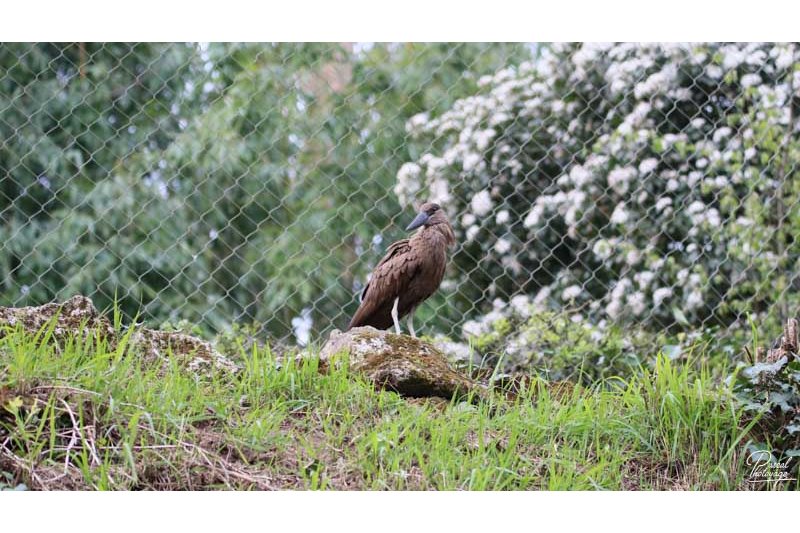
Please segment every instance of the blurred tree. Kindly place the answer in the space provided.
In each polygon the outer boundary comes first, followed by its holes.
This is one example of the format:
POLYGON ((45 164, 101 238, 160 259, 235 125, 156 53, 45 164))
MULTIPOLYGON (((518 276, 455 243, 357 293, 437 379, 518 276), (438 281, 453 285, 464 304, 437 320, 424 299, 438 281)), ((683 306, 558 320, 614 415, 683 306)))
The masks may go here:
POLYGON ((197 112, 202 99, 187 88, 185 79, 201 72, 195 47, 142 44, 83 44, 47 45, 3 44, 0 48, 0 135, 0 240, 3 252, 0 256, 0 275, 3 300, 15 303, 41 302, 76 289, 91 293, 112 279, 104 277, 121 256, 110 257, 111 249, 92 253, 97 244, 92 238, 104 238, 102 227, 123 228, 129 221, 116 215, 127 213, 123 205, 134 200, 132 190, 116 191, 110 185, 117 171, 131 152, 159 150, 168 145, 180 128, 181 116, 197 112), (110 216, 96 217, 91 204, 100 203, 110 216))
POLYGON ((388 242, 402 234, 394 221, 406 219, 392 191, 398 167, 429 148, 410 139, 405 122, 421 112, 443 112, 458 99, 475 92, 479 77, 528 58, 530 49, 522 45, 370 45, 280 44, 272 45, 6 45, 0 46, 0 133, 6 141, 0 147, 0 270, 2 299, 14 303, 37 303, 79 292, 92 295, 101 307, 118 298, 126 312, 156 321, 183 317, 219 331, 234 321, 254 321, 278 336, 289 334, 292 320, 308 308, 316 331, 343 325, 356 304, 354 295, 388 242))

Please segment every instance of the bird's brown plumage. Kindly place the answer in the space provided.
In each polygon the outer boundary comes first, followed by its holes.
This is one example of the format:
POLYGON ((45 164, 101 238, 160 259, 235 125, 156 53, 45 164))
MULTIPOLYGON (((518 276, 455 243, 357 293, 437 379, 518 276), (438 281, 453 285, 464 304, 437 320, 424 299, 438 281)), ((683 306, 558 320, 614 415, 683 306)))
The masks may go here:
POLYGON ((394 323, 391 314, 396 297, 399 297, 398 308, 398 319, 413 312, 416 307, 435 292, 443 279, 447 260, 447 247, 455 243, 454 233, 442 209, 435 203, 424 203, 420 209, 420 215, 424 214, 428 217, 424 224, 413 237, 394 242, 376 267, 362 293, 362 301, 348 327, 371 326, 380 329, 387 329, 394 323))

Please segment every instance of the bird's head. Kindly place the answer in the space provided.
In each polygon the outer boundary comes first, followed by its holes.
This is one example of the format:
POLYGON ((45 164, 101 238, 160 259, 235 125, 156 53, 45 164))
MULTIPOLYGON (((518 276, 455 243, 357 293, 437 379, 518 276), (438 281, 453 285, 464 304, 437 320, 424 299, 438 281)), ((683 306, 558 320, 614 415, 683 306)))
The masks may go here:
POLYGON ((411 231, 422 226, 429 226, 441 222, 446 222, 446 217, 442 209, 438 204, 431 202, 425 202, 420 207, 416 216, 406 229, 406 231, 411 231))

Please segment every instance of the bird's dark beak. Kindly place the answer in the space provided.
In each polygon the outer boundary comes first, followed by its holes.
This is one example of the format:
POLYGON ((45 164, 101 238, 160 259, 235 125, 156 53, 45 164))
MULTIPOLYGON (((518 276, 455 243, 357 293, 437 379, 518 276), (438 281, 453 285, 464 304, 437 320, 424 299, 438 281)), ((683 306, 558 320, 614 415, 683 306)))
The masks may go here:
POLYGON ((429 219, 429 215, 424 212, 420 212, 415 218, 409 225, 406 229, 406 231, 410 231, 420 227, 426 223, 429 219))

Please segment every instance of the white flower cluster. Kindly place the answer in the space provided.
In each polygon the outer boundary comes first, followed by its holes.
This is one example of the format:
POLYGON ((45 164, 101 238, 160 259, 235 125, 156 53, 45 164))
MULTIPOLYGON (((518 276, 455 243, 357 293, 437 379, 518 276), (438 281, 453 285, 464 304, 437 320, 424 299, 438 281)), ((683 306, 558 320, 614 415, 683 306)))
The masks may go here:
MULTIPOLYGON (((502 337, 503 354, 502 365, 503 369, 529 368, 532 361, 542 358, 542 352, 538 349, 542 339, 535 326, 531 331, 529 319, 539 323, 538 327, 544 326, 550 320, 555 319, 555 315, 544 313, 544 307, 526 295, 517 295, 508 300, 496 299, 492 302, 492 311, 475 320, 468 321, 464 324, 462 333, 464 338, 471 342, 479 341, 487 336, 502 337), (504 327, 498 327, 501 321, 505 322, 504 327)), ((574 313, 558 318, 569 320, 571 332, 579 329, 596 342, 604 338, 607 332, 607 324, 604 320, 596 324, 590 323, 585 316, 579 313, 574 313)), ((471 357, 474 363, 480 362, 477 354, 469 351, 469 343, 453 343, 441 338, 436 344, 446 353, 459 361, 471 357)))
MULTIPOLYGON (((780 169, 800 163, 784 161, 784 152, 796 158, 800 150, 783 152, 782 142, 791 123, 790 96, 800 97, 800 70, 795 72, 800 54, 792 44, 624 44, 556 44, 535 61, 481 78, 479 94, 457 101, 450 110, 437 117, 418 115, 408 122, 408 131, 442 149, 400 167, 395 192, 402 203, 410 202, 424 192, 449 201, 461 242, 498 260, 501 267, 488 295, 500 286, 508 294, 516 293, 520 277, 528 274, 536 293, 522 296, 530 307, 588 305, 588 312, 602 319, 643 321, 651 317, 670 320, 675 314, 699 321, 719 310, 723 299, 730 310, 738 299, 752 303, 754 298, 768 299, 769 282, 762 277, 775 269, 774 218, 765 214, 781 182, 780 169)), ((502 314, 498 308, 465 325, 465 332, 476 336, 502 314)), ((473 275, 475 264, 461 265, 465 276, 473 275)))

